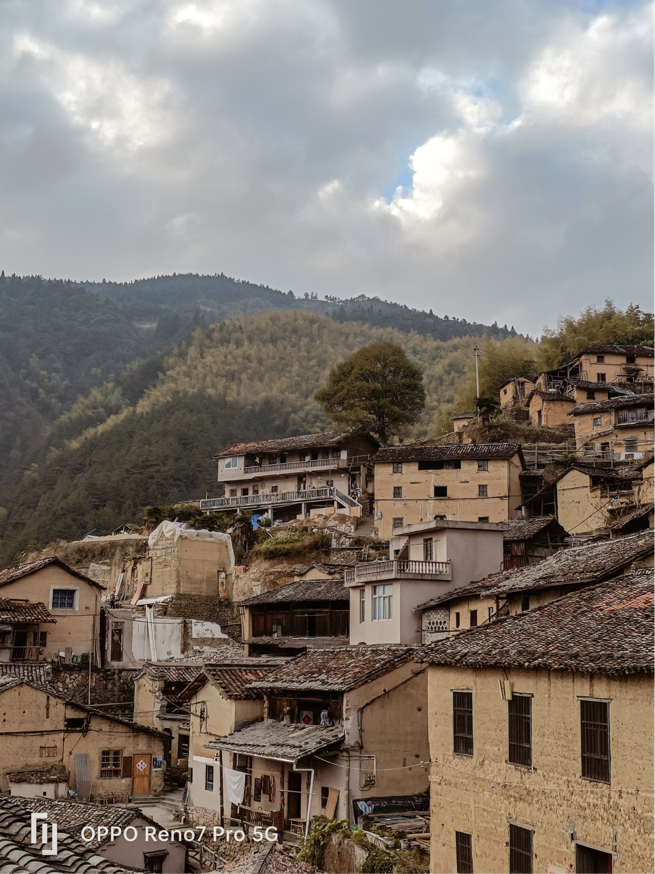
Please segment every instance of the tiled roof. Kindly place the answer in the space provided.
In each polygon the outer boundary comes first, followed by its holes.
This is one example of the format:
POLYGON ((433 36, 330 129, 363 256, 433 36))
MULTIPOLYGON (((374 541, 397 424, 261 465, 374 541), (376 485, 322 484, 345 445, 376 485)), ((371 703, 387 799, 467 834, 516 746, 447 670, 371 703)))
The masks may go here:
POLYGON ((554 523, 556 527, 561 529, 561 532, 565 535, 566 533, 557 522, 556 517, 552 516, 536 516, 531 518, 523 519, 509 520, 503 524, 506 526, 504 531, 503 538, 505 542, 522 541, 530 539, 554 523))
POLYGON ((629 389, 616 383, 602 382, 596 382, 581 380, 571 378, 563 381, 563 382, 583 390, 592 391, 606 391, 617 396, 634 393, 629 389))
POLYGON ((321 650, 308 650, 305 654, 298 656, 267 676, 265 681, 253 684, 255 688, 290 690, 348 691, 359 687, 397 668, 411 659, 414 651, 413 647, 391 646, 347 647, 325 651, 321 650))
POLYGON ((272 440, 268 440, 234 444, 212 456, 216 458, 238 456, 247 454, 260 453, 281 452, 336 445, 351 435, 346 432, 339 432, 330 431, 312 434, 272 440))
POLYGON ((573 398, 568 397, 568 396, 556 391, 552 391, 532 390, 526 399, 526 404, 534 395, 545 401, 561 401, 571 403, 575 402, 573 398))
POLYGON ((619 531, 630 523, 645 517, 649 515, 653 511, 653 507, 651 504, 635 509, 629 513, 620 517, 608 526, 608 529, 612 531, 619 531))
POLYGON ((315 569, 332 576, 341 575, 343 578, 344 570, 344 566, 340 564, 329 563, 314 561, 312 564, 303 566, 297 566, 293 569, 293 573, 297 576, 304 576, 313 569, 315 569))
MULTIPOLYGON (((58 852, 56 856, 42 856, 42 843, 31 844, 31 809, 23 803, 27 800, 8 796, 0 796, 0 874, 55 874, 55 872, 75 872, 75 874, 96 874, 101 871, 110 874, 129 874, 134 868, 124 868, 96 854, 95 849, 85 844, 75 835, 68 833, 62 828, 58 828, 58 852)), ((98 810, 107 815, 109 808, 98 806, 98 810)))
POLYGON ((262 849, 255 844, 251 853, 244 849, 236 860, 227 862, 221 869, 222 874, 319 874, 318 869, 299 860, 273 842, 262 849))
POLYGON ((502 571, 490 575, 483 579, 444 593, 439 596, 421 604, 416 607, 417 610, 425 610, 462 598, 469 598, 478 595, 482 597, 483 595, 496 587, 500 582, 516 572, 513 568, 512 570, 502 571))
POLYGON ((641 406, 647 406, 652 408, 655 400, 655 394, 650 393, 648 394, 634 395, 617 397, 602 401, 585 403, 577 406, 567 414, 575 416, 597 412, 602 412, 609 409, 626 408, 641 406))
POLYGON ((581 350, 576 357, 579 357, 584 354, 591 353, 629 355, 635 355, 643 357, 655 357, 655 348, 638 345, 630 345, 604 344, 587 347, 581 350))
POLYGON ((158 679, 163 679, 168 682, 179 683, 191 683, 203 670, 203 665, 161 664, 146 662, 143 668, 135 677, 135 680, 145 674, 150 677, 158 679))
POLYGON ((303 647, 310 649, 331 649, 346 647, 349 643, 349 637, 283 637, 262 636, 258 637, 252 637, 245 641, 248 645, 259 645, 276 646, 279 650, 292 649, 297 649, 303 647))
POLYGON ((21 565, 3 570, 0 570, 0 586, 6 585, 53 564, 62 569, 71 575, 99 589, 104 589, 100 584, 70 567, 56 557, 50 557, 26 564, 21 565))
POLYGON ((240 666, 226 666, 206 667, 204 673, 209 682, 219 690, 223 696, 231 700, 257 699, 262 697, 262 692, 252 688, 248 688, 249 684, 264 680, 278 665, 259 665, 251 664, 240 666))
POLYGON ((349 593, 344 584, 343 579, 338 579, 304 579, 287 584, 271 591, 260 594, 244 600, 239 604, 250 606, 261 604, 288 603, 306 601, 324 601, 329 602, 342 600, 349 601, 349 593))
POLYGON ((302 758, 343 740, 345 735, 343 726, 326 727, 313 725, 291 724, 266 720, 252 724, 230 735, 210 741, 204 748, 215 750, 223 750, 248 755, 290 762, 296 762, 302 758))
POLYGON ((53 623, 56 621, 52 616, 43 603, 39 602, 34 603, 13 599, 6 599, 0 598, 0 622, 11 623, 53 623))
POLYGON ((421 652, 420 659, 432 664, 468 667, 514 667, 573 671, 614 675, 653 671, 653 609, 655 602, 651 570, 642 570, 571 593, 535 610, 504 618, 426 647, 421 652))
POLYGON ((522 457, 521 443, 488 443, 487 444, 411 445, 385 447, 377 452, 371 460, 375 463, 385 463, 405 461, 468 459, 474 460, 483 459, 510 459, 518 453, 522 457))
POLYGON ((15 771, 7 770, 7 775, 12 783, 45 784, 56 782, 66 782, 68 779, 68 771, 63 763, 58 763, 53 765, 15 771))
POLYGON ((28 681, 33 684, 42 686, 52 684, 52 665, 45 663, 4 663, 0 662, 0 678, 8 676, 28 681))

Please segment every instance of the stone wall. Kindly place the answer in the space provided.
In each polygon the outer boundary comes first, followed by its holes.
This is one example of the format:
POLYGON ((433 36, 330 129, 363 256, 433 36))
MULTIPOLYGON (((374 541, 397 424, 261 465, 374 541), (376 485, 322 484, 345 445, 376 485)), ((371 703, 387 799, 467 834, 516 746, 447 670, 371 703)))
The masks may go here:
MULTIPOLYGON (((103 712, 118 715, 132 715, 134 698, 134 678, 136 669, 103 669, 93 666, 91 673, 91 706, 119 702, 113 707, 102 707, 103 712)), ((89 704, 89 674, 87 665, 52 664, 52 679, 49 685, 53 691, 77 703, 89 704)))

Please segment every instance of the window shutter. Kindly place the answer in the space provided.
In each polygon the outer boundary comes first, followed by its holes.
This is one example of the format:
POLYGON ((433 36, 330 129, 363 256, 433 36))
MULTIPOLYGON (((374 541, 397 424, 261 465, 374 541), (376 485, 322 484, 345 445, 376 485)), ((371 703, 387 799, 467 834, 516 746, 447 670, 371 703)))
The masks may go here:
POLYGON ((131 778, 132 776, 133 756, 123 756, 122 761, 122 778, 131 778))

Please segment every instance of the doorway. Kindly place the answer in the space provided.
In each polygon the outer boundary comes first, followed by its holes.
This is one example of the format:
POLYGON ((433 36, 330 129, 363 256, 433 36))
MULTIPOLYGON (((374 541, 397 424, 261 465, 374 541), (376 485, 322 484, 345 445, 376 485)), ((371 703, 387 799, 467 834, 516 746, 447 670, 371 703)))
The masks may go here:
POLYGON ((111 628, 111 642, 110 657, 111 661, 123 661, 123 622, 113 622, 111 628))
POLYGON ((580 844, 576 844, 576 870, 577 874, 611 874, 612 870, 612 854, 607 852, 580 844))
POLYGON ((297 479, 297 491, 305 491, 306 489, 306 476, 298 476, 297 479))
POLYGON ((150 795, 151 758, 150 754, 134 754, 133 761, 133 787, 132 789, 133 795, 150 795))
POLYGON ((25 660, 27 657, 27 631, 15 631, 14 635, 13 650, 13 660, 25 660))
POLYGON ((301 801, 302 779, 302 774, 290 771, 288 774, 288 785, 287 816, 289 820, 301 818, 301 801))

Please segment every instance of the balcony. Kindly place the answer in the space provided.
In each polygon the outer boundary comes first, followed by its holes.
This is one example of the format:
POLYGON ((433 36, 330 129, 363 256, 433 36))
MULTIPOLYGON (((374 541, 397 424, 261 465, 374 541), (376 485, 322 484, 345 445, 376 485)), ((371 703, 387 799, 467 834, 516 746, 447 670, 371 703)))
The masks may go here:
POLYGON ((342 460, 345 464, 347 459, 333 458, 325 459, 309 460, 293 462, 263 465, 249 465, 244 467, 244 474, 257 474, 266 476, 273 473, 283 473, 289 471, 309 470, 317 468, 332 469, 338 468, 342 460))
POLYGON ((324 488, 296 491, 211 499, 201 499, 200 504, 201 511, 208 512, 219 510, 263 509, 275 506, 286 506, 294 504, 313 503, 320 501, 332 500, 348 508, 361 508, 361 504, 335 487, 324 487, 324 488))
POLYGON ((371 582, 402 579, 424 581, 432 581, 436 580, 449 581, 452 577, 451 561, 427 561, 389 560, 380 562, 361 563, 345 570, 345 585, 350 586, 360 585, 371 582))

